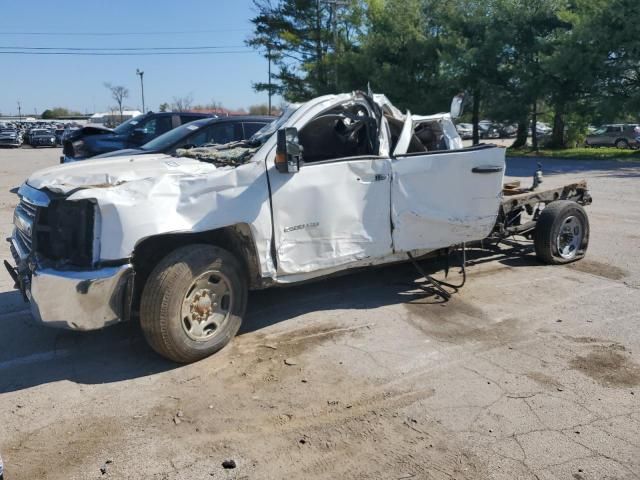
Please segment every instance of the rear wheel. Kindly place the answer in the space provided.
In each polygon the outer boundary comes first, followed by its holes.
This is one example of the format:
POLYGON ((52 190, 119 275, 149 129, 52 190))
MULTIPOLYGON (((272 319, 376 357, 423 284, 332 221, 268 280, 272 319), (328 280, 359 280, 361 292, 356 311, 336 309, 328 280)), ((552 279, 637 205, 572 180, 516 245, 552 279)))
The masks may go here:
POLYGON ((229 252, 217 247, 196 244, 182 247, 172 252, 161 261, 151 273, 142 293, 140 313, 141 327, 148 342, 154 350, 164 357, 179 363, 188 363, 207 357, 224 347, 237 333, 246 309, 248 290, 246 275, 239 261, 229 252))
POLYGON ((630 147, 628 141, 623 139, 618 139, 615 144, 616 148, 621 149, 629 149, 630 147))
POLYGON ((580 205, 572 201, 560 200, 548 204, 539 216, 534 234, 534 244, 537 257, 543 262, 549 264, 566 264, 584 258, 588 245, 589 239, 589 222, 585 211, 580 205))

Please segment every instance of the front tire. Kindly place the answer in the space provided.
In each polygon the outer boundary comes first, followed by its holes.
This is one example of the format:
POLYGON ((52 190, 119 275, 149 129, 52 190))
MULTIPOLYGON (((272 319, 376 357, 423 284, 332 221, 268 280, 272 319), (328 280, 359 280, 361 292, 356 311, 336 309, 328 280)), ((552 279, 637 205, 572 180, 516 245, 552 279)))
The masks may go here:
POLYGON ((616 148, 621 149, 628 149, 630 148, 629 144, 626 140, 622 139, 620 139, 616 141, 615 146, 616 148))
POLYGON ((537 258, 546 264, 564 264, 576 261, 584 257, 588 246, 590 229, 587 215, 584 209, 576 202, 565 200, 558 200, 547 205, 541 213, 538 219, 534 233, 534 244, 537 258))
POLYGON ((236 334, 240 327, 247 306, 248 284, 245 271, 239 261, 229 251, 209 245, 195 244, 176 249, 159 262, 148 278, 141 297, 140 316, 142 330, 150 346, 159 354, 177 363, 190 363, 209 356, 223 348, 236 334))

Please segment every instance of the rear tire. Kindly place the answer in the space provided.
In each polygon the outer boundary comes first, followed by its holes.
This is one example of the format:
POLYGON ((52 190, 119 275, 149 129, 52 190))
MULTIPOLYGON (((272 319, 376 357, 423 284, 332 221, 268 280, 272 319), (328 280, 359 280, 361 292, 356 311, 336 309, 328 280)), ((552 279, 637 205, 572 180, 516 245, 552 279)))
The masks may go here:
POLYGON ((620 139, 616 141, 615 146, 616 148, 621 149, 628 149, 630 148, 629 144, 626 140, 622 139, 620 139))
POLYGON ((541 213, 538 219, 534 233, 534 243, 536 254, 539 260, 548 264, 567 264, 581 259, 585 256, 589 240, 589 222, 585 210, 575 202, 567 200, 558 200, 547 205, 541 213))
POLYGON ((159 354, 177 363, 190 363, 209 356, 223 348, 236 334, 240 327, 247 306, 248 284, 245 271, 240 262, 228 251, 211 245, 193 244, 176 249, 159 262, 148 278, 141 297, 140 320, 143 333, 150 346, 159 354))

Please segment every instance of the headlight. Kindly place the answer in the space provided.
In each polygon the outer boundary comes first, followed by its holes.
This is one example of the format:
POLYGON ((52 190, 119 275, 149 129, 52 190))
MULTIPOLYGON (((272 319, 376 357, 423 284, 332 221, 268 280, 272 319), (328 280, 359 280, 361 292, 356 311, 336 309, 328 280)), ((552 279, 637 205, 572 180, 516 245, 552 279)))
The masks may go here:
POLYGON ((55 137, 51 137, 50 140, 51 142, 55 142, 55 137))
POLYGON ((58 261, 81 267, 90 267, 93 262, 93 252, 95 209, 94 203, 88 200, 77 201, 53 200, 48 207, 41 210, 36 227, 36 251, 45 258, 49 260, 58 261))

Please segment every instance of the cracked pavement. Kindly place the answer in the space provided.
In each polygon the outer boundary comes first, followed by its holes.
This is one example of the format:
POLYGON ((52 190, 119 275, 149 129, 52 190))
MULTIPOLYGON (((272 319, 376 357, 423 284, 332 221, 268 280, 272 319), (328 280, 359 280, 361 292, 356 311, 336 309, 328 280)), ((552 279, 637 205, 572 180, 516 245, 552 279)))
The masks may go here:
MULTIPOLYGON (((136 325, 121 325, 99 332, 79 333, 48 330, 30 323, 27 309, 6 275, 0 276, 0 449, 9 480, 121 478, 140 479, 250 478, 459 479, 640 479, 640 163, 558 161, 544 160, 545 186, 587 178, 595 203, 587 209, 593 230, 587 259, 566 267, 541 266, 531 254, 515 256, 507 246, 500 252, 471 251, 468 283, 445 305, 417 288, 418 275, 409 264, 386 267, 301 286, 251 293, 249 313, 240 335, 219 354, 190 366, 176 366, 157 357, 145 344, 136 325), (223 469, 223 460, 234 459, 236 469, 223 469)), ((33 170, 57 163, 58 150, 24 150, 0 150, 0 230, 5 238, 10 232, 15 197, 8 192, 33 170)), ((527 183, 536 166, 533 159, 510 159, 507 175, 527 183)), ((1 257, 8 258, 8 246, 0 245, 1 257)), ((423 264, 430 273, 438 268, 434 263, 423 264)))

